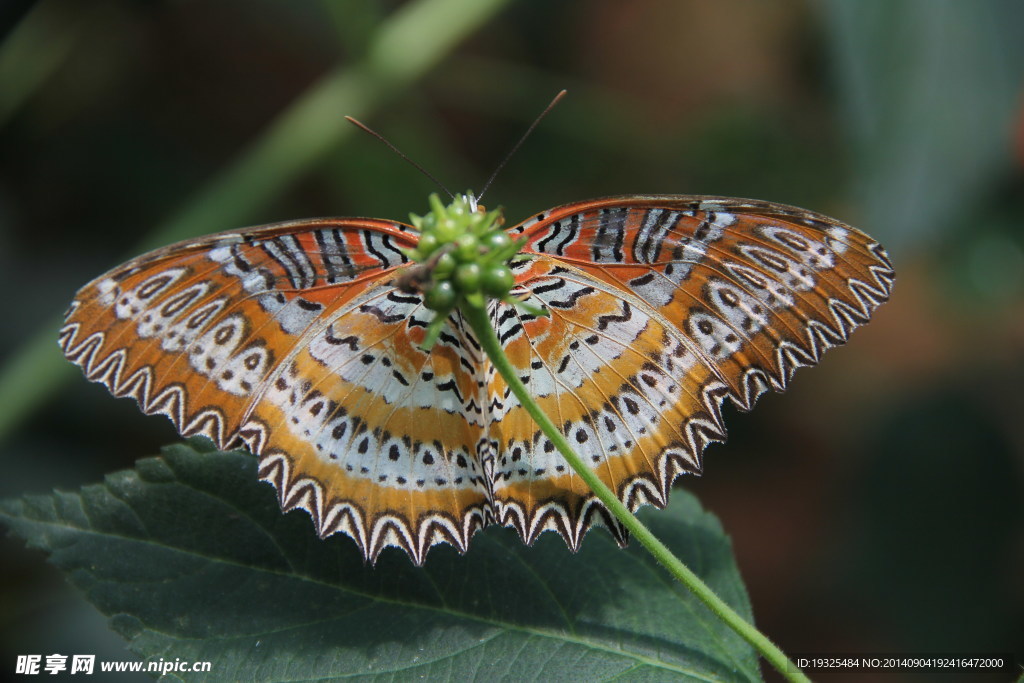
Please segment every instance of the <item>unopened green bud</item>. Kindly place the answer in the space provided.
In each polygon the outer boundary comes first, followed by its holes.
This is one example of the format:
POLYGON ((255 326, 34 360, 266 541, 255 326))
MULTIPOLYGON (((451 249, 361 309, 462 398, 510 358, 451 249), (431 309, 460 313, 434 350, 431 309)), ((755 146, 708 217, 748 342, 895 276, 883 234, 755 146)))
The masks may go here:
POLYGON ((480 290, 482 269, 478 263, 467 263, 459 266, 455 271, 454 276, 454 280, 459 289, 463 292, 471 292, 480 290))
POLYGON ((439 256, 433 269, 432 274, 435 280, 448 279, 455 269, 457 262, 450 252, 445 252, 439 256))
POLYGON ((417 250, 423 258, 429 257, 438 246, 439 242, 437 236, 432 232, 426 232, 421 235, 417 245, 417 250))
POLYGON ((450 310, 455 304, 458 296, 454 286, 450 281, 445 280, 436 283, 424 294, 424 302, 427 308, 431 310, 444 312, 450 310))
POLYGON ((503 297, 509 293, 515 283, 513 275, 509 268, 501 264, 497 264, 489 267, 484 271, 481 277, 481 287, 484 293, 489 296, 499 298, 503 297))
POLYGON ((506 232, 500 231, 490 233, 483 238, 482 242, 485 247, 490 250, 494 250, 507 248, 511 244, 511 240, 506 232))
POLYGON ((470 233, 466 233, 458 237, 455 242, 457 255, 460 261, 467 262, 474 260, 479 256, 479 242, 476 236, 470 233))

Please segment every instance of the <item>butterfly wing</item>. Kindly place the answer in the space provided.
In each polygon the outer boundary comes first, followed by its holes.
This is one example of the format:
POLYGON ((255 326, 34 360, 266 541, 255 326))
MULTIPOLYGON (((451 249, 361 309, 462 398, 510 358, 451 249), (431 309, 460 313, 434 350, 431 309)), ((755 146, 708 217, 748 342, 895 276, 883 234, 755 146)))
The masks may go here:
MULTIPOLYGON (((523 380, 582 455, 631 509, 648 502, 664 507, 672 480, 681 472, 699 472, 705 443, 726 438, 719 407, 725 397, 746 411, 766 389, 783 390, 797 367, 815 364, 826 349, 841 343, 888 297, 894 273, 884 250, 867 235, 823 215, 772 203, 724 198, 679 196, 629 196, 570 204, 539 215, 509 231, 528 240, 524 251, 537 257, 516 270, 522 294, 551 311, 551 318, 532 318, 506 308, 496 313, 500 334, 523 380)), ((546 529, 555 529, 575 548, 594 520, 609 521, 605 511, 554 452, 498 376, 489 385, 491 405, 500 405, 500 416, 490 427, 496 462, 494 492, 499 521, 515 526, 527 542, 546 529)))
POLYGON ((486 488, 474 457, 480 418, 473 369, 481 365, 457 325, 443 336, 433 355, 417 350, 430 314, 422 312, 419 298, 401 294, 390 283, 407 261, 400 249, 416 245, 407 225, 369 219, 324 219, 280 224, 214 236, 161 249, 124 264, 82 288, 68 312, 60 338, 66 356, 117 396, 134 396, 144 412, 166 414, 183 435, 205 434, 221 448, 245 444, 260 457, 260 477, 274 483, 283 509, 307 508, 322 537, 341 530, 356 539, 364 554, 373 558, 387 544, 402 546, 419 562, 431 544, 445 540, 464 549, 473 530, 486 522, 486 488))

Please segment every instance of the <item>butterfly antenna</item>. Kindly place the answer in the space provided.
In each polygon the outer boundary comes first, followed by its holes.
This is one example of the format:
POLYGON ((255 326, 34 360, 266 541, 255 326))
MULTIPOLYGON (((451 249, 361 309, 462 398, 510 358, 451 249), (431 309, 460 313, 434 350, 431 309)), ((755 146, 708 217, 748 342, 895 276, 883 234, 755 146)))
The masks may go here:
POLYGON ((477 197, 478 202, 493 182, 496 177, 510 159, 521 146, 540 122, 568 92, 563 89, 553 99, 535 120, 507 154, 488 179, 479 193, 477 197))
POLYGON ((356 119, 345 115, 345 119, 383 143, 399 156, 431 180, 447 194, 453 200, 455 195, 439 180, 432 174, 397 148, 397 147, 383 136, 356 119))

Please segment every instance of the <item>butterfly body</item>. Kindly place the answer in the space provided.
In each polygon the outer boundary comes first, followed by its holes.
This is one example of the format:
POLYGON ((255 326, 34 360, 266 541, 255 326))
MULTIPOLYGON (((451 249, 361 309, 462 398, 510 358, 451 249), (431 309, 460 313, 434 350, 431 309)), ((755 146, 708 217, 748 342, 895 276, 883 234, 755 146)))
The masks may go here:
MULTIPOLYGON (((527 543, 552 528, 575 549, 593 523, 604 523, 622 543, 626 535, 553 448, 489 362, 457 308, 427 308, 421 291, 436 278, 428 259, 414 264, 421 233, 412 225, 374 219, 317 219, 228 232, 160 249, 113 270, 79 290, 60 335, 65 355, 118 396, 133 396, 145 412, 168 415, 182 434, 206 434, 221 448, 243 445, 260 457, 260 477, 276 486, 282 509, 308 509, 321 536, 346 532, 370 559, 388 545, 401 546, 418 563, 438 541, 465 550, 474 531, 492 523, 514 526, 527 543), (435 315, 444 316, 431 347, 424 348, 435 315)), ((714 197, 633 195, 573 203, 535 216, 507 230, 496 243, 521 242, 524 259, 509 261, 511 300, 490 299, 488 311, 502 345, 530 393, 602 479, 631 507, 666 504, 672 482, 681 472, 699 472, 705 443, 726 438, 718 406, 727 398, 746 411, 766 389, 783 390, 797 367, 814 364, 827 348, 842 343, 888 296, 894 274, 883 249, 867 235, 821 214, 765 202, 714 197)))

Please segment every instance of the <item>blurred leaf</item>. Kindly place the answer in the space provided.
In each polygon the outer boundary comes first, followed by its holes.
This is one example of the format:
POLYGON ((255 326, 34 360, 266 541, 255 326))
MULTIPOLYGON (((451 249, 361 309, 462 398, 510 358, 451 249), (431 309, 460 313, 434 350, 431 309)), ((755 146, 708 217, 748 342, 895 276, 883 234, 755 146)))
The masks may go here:
MULTIPOLYGON (((214 662, 209 678, 271 680, 370 675, 386 679, 445 678, 730 680, 760 680, 757 660, 750 648, 682 586, 674 583, 640 546, 619 551, 606 533, 593 533, 576 556, 569 553, 556 535, 547 533, 533 548, 524 547, 511 529, 490 529, 476 536, 471 551, 462 557, 447 545, 433 550, 424 568, 414 567, 400 550, 385 551, 376 567, 366 565, 349 538, 317 539, 304 511, 281 516, 271 487, 257 483, 254 458, 244 453, 201 452, 180 444, 80 492, 28 497, 0 502, 0 517, 31 546, 49 552, 50 558, 130 642, 130 648, 145 659, 176 658, 214 662)), ((689 494, 678 490, 669 510, 645 516, 655 532, 745 618, 750 619, 750 606, 721 525, 689 494)))
POLYGON ((384 19, 386 8, 383 3, 362 0, 355 2, 340 2, 336 0, 322 0, 320 3, 322 12, 326 15, 337 35, 339 48, 347 56, 356 57, 365 52, 376 30, 384 19))
POLYGON ((1024 20, 1024 5, 1016 0, 981 0, 969 3, 958 0, 827 0, 824 5, 839 83, 842 112, 854 143, 855 157, 854 199, 863 212, 862 224, 894 251, 905 245, 934 241, 955 226, 955 220, 991 193, 993 182, 1009 168, 1012 150, 1013 118, 1019 102, 1024 74, 1024 41, 1020 41, 1020 28, 1024 20))

